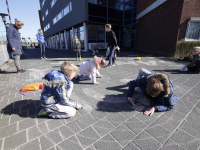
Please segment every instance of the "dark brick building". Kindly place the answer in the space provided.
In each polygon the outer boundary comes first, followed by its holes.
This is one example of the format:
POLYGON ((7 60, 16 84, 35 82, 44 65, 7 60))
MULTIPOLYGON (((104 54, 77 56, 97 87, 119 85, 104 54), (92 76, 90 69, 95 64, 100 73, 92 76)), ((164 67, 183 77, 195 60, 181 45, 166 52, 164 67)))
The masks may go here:
POLYGON ((137 28, 136 29, 136 40, 135 49, 137 50, 157 53, 164 54, 172 55, 174 54, 177 41, 193 41, 200 40, 200 0, 138 0, 137 28))

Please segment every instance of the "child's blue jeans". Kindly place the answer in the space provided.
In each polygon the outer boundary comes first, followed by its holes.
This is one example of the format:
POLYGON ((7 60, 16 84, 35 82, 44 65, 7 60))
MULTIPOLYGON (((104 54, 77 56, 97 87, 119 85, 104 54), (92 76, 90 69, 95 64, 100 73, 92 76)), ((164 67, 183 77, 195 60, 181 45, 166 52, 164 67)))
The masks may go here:
MULTIPOLYGON (((146 77, 151 74, 153 74, 151 72, 146 69, 142 68, 143 69, 140 69, 138 74, 137 79, 142 79, 140 78, 146 77)), ((138 87, 137 86, 135 90, 139 93, 144 94, 142 90, 138 87)))

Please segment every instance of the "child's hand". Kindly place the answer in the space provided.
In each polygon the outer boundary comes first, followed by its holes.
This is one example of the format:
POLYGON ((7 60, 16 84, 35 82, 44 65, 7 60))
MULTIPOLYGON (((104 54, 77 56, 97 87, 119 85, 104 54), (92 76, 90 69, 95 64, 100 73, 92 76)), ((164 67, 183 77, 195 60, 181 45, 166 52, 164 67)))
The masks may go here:
POLYGON ((77 105, 76 109, 82 109, 84 107, 82 105, 78 104, 77 105))
POLYGON ((145 110, 144 114, 148 116, 149 116, 153 115, 155 111, 155 107, 151 107, 153 108, 149 108, 145 110))
POLYGON ((128 97, 128 101, 132 104, 134 105, 134 99, 132 97, 128 97))
POLYGON ((97 82, 93 84, 98 85, 101 83, 97 82))
POLYGON ((103 78, 103 75, 99 75, 100 78, 103 78))

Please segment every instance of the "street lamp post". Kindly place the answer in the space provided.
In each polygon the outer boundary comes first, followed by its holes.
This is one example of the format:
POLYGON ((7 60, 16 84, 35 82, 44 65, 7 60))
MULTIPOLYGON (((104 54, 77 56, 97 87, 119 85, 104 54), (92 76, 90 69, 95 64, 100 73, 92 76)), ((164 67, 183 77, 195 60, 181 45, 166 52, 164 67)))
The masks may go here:
POLYGON ((5 26, 6 24, 6 17, 4 16, 8 16, 8 14, 0 13, 1 18, 2 16, 2 20, 4 23, 5 26))

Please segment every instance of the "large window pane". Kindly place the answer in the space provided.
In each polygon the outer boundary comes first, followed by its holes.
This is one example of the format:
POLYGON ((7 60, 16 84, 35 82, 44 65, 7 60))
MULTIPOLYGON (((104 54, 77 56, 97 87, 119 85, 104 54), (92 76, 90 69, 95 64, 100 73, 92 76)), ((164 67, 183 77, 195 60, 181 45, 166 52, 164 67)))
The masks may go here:
POLYGON ((88 38, 91 39, 96 39, 96 31, 89 31, 88 34, 88 38))
POLYGON ((100 5, 107 6, 107 0, 88 0, 89 3, 91 3, 100 5))
POLYGON ((104 25, 97 25, 97 30, 104 30, 104 25))
POLYGON ((105 31, 97 31, 97 39, 99 40, 103 40, 105 38, 104 35, 105 31))
POLYGON ((123 25, 123 21, 118 20, 114 20, 110 19, 107 21, 112 24, 119 25, 123 25))
POLYGON ((124 31, 131 31, 131 26, 125 26, 124 29, 124 31))
POLYGON ((81 26, 80 29, 80 31, 84 31, 84 26, 81 26))
POLYGON ((96 25, 90 24, 88 26, 88 30, 96 30, 96 25))
POLYGON ((123 11, 110 8, 108 10, 108 18, 114 19, 123 20, 123 11))
POLYGON ((128 10, 127 9, 124 13, 124 16, 125 20, 132 19, 132 9, 128 10))
POLYGON ((200 22, 191 22, 187 33, 187 38, 190 39, 199 39, 200 37, 200 22))
POLYGON ((90 3, 88 4, 89 10, 89 15, 103 17, 105 17, 106 19, 107 15, 107 8, 102 6, 91 4, 90 3))
POLYGON ((124 20, 124 25, 127 25, 132 24, 132 20, 126 20, 125 22, 124 20))
POLYGON ((108 21, 107 20, 106 18, 102 18, 94 17, 89 16, 89 21, 102 23, 103 21, 103 23, 108 21))

